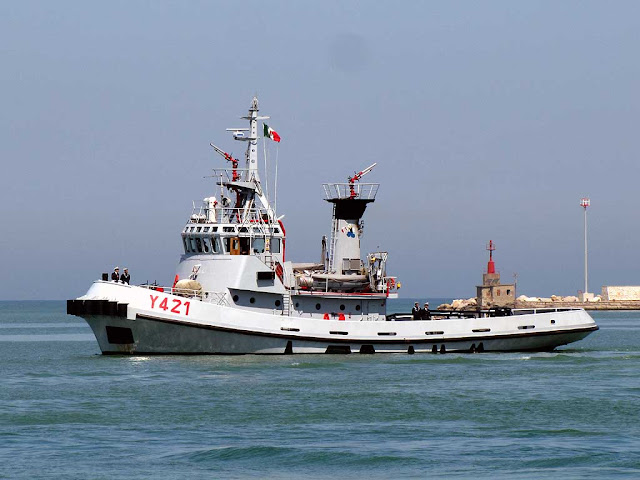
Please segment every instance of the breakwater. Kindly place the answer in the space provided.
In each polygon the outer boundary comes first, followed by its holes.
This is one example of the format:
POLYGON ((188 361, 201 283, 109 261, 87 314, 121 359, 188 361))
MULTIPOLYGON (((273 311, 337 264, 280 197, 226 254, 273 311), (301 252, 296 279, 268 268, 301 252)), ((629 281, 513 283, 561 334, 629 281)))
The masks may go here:
POLYGON ((640 300, 612 301, 604 301, 604 300, 584 302, 574 301, 523 301, 517 300, 515 304, 515 308, 524 309, 557 308, 584 308, 585 310, 612 311, 625 311, 640 310, 640 300))

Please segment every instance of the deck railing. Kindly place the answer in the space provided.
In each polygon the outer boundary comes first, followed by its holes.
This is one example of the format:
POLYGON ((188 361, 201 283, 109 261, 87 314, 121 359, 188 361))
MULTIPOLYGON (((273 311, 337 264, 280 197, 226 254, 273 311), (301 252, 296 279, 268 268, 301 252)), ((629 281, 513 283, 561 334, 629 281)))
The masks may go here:
POLYGON ((219 305, 229 306, 229 304, 226 292, 219 292, 190 289, 171 287, 167 287, 156 285, 140 285, 140 287, 155 291, 198 300, 219 305))
MULTIPOLYGON (((532 314, 560 312, 566 311, 579 310, 579 308, 549 308, 527 309, 521 309, 499 308, 500 309, 479 310, 462 310, 458 311, 454 310, 430 310, 431 320, 471 318, 486 318, 523 315, 532 314)), ((413 317, 412 313, 395 313, 386 316, 388 321, 413 321, 413 317)))
POLYGON ((374 200, 376 196, 379 186, 377 183, 356 183, 352 184, 346 183, 327 183, 329 184, 322 184, 325 192, 325 197, 327 200, 338 199, 343 199, 354 198, 366 200, 374 200))

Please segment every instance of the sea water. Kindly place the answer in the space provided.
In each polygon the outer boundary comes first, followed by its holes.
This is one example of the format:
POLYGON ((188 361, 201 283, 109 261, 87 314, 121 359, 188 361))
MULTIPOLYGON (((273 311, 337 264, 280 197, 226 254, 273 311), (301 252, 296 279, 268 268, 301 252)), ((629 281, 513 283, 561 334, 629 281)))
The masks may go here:
MULTIPOLYGON (((0 478, 22 479, 49 478, 82 479, 327 478, 345 477, 392 478, 640 478, 640 312, 593 312, 601 329, 579 342, 548 353, 252 356, 158 356, 150 357, 102 356, 89 327, 79 318, 65 315, 65 302, 0 302, 0 478)), ((391 309, 407 311, 412 300, 393 301, 391 309)))

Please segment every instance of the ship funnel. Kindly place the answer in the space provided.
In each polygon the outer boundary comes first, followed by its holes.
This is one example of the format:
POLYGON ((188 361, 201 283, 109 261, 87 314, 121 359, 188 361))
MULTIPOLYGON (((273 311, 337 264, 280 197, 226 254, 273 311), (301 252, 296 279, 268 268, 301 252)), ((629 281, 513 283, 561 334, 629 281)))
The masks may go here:
POLYGON ((362 226, 361 219, 368 204, 374 202, 380 184, 351 183, 331 183, 323 185, 325 192, 325 200, 333 204, 332 227, 331 241, 329 247, 328 271, 340 274, 360 274, 362 267, 361 263, 360 240, 362 233, 362 226))

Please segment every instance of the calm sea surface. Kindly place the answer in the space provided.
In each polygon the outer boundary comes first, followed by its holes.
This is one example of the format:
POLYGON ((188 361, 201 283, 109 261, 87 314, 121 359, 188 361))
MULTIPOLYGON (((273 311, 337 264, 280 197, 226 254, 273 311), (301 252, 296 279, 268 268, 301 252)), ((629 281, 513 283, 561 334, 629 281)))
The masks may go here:
MULTIPOLYGON (((0 302, 0 478, 22 479, 47 478, 85 479, 314 478, 359 477, 380 478, 419 478, 429 476, 456 478, 640 478, 640 312, 608 312, 592 314, 602 329, 584 340, 551 353, 295 356, 103 357, 88 326, 79 318, 65 315, 65 302, 0 302)), ((412 300, 398 300, 392 309, 407 311, 412 300)))

